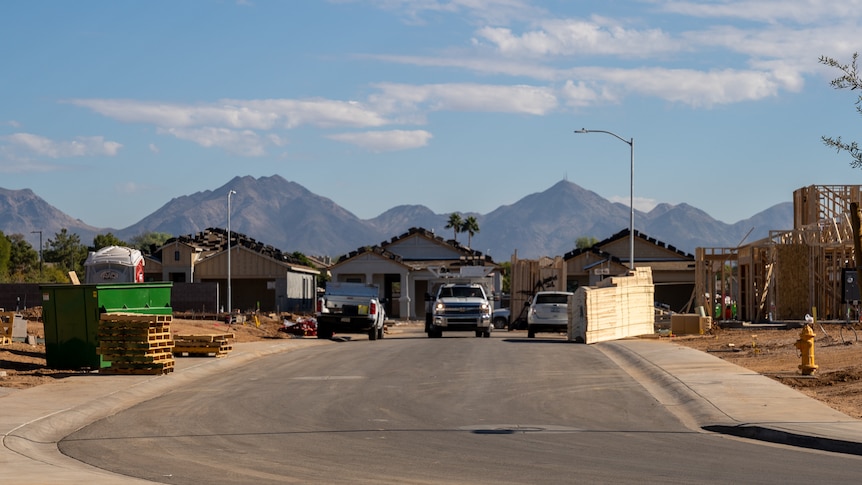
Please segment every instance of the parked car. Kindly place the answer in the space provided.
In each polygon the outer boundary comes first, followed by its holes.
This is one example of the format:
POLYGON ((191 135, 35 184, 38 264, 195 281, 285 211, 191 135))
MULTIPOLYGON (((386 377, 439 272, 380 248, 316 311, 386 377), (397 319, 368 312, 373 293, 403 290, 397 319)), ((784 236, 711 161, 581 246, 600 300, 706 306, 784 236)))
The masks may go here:
POLYGON ((511 313, 509 308, 498 308, 493 310, 492 321, 493 325, 495 329, 500 329, 507 328, 509 325, 511 313))
POLYGON ((534 338, 537 332, 567 332, 568 320, 568 298, 574 294, 570 292, 552 291, 541 291, 536 293, 530 301, 527 317, 527 322, 528 338, 534 338))

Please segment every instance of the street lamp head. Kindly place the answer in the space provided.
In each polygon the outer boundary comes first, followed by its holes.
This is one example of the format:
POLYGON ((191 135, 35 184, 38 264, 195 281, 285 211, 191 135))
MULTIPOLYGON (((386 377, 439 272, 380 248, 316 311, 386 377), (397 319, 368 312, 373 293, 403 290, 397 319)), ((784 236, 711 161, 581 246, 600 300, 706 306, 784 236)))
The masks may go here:
POLYGON ((574 133, 582 134, 586 133, 590 133, 588 132, 590 131, 583 128, 579 130, 575 130, 574 133))
POLYGON ((229 193, 229 195, 234 194, 236 194, 236 191, 234 190, 230 190, 229 193))

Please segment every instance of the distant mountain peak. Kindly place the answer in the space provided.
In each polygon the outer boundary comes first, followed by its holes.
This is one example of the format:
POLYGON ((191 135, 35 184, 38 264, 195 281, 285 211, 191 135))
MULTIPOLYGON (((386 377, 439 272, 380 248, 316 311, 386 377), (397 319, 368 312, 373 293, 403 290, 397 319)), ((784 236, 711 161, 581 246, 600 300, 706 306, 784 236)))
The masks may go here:
MULTIPOLYGON (((221 187, 174 198, 140 221, 124 229, 99 229, 72 218, 49 205, 29 189, 14 190, 0 189, 0 228, 6 235, 41 230, 48 236, 66 228, 88 243, 99 233, 113 232, 118 238, 127 239, 148 232, 164 232, 176 236, 197 233, 211 227, 224 227, 227 218, 226 195, 231 190, 235 190, 232 209, 232 229, 288 253, 298 251, 311 255, 339 256, 361 247, 373 245, 404 233, 412 227, 422 227, 450 239, 454 231, 445 228, 449 214, 437 214, 422 205, 398 205, 369 220, 362 220, 330 199, 311 192, 301 185, 276 174, 262 177, 236 176, 221 187)), ((500 261, 508 260, 516 250, 521 258, 563 255, 575 248, 575 242, 580 236, 603 240, 629 227, 629 206, 612 202, 564 178, 542 192, 529 194, 510 204, 501 206, 487 214, 461 213, 477 216, 481 230, 471 238, 471 247, 500 261)), ((769 229, 787 229, 792 227, 793 203, 785 202, 732 225, 715 220, 703 211, 685 203, 674 205, 661 203, 647 213, 635 212, 635 229, 690 253, 697 247, 734 247, 746 236, 748 242, 768 236, 769 229)), ((458 243, 467 243, 467 234, 458 234, 458 243)))

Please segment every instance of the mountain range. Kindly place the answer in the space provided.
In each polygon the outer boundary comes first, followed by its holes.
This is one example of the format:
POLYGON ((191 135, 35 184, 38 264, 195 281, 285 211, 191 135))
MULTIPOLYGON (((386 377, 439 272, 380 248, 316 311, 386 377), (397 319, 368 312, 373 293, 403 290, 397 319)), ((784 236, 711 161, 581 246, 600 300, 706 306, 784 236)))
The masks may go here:
MULTIPOLYGON (((412 227, 423 227, 451 240, 454 231, 445 228, 450 214, 436 214, 424 205, 403 205, 391 208, 373 219, 361 219, 332 201, 278 175, 268 177, 237 176, 221 187, 175 198, 137 223, 122 229, 93 227, 64 213, 46 202, 29 189, 15 190, 0 189, 0 229, 6 234, 42 232, 46 240, 64 228, 79 235, 82 243, 90 245, 95 235, 111 233, 124 240, 149 232, 161 232, 178 236, 196 233, 210 227, 225 227, 227 218, 226 195, 230 189, 237 191, 232 200, 231 229, 288 253, 298 251, 308 255, 336 257, 360 247, 374 245, 402 234, 412 227)), ((572 182, 563 180, 544 191, 528 195, 510 205, 501 206, 487 214, 463 213, 477 218, 480 230, 472 238, 470 246, 499 262, 508 260, 516 250, 520 259, 562 255, 574 249, 577 238, 590 237, 601 240, 629 227, 629 205, 612 202, 572 182)), ((733 224, 724 223, 687 204, 661 204, 648 212, 635 211, 635 230, 692 254, 696 247, 732 247, 766 237, 770 230, 792 229, 793 209, 791 202, 785 202, 733 224)), ((467 234, 458 234, 458 241, 466 246, 467 234)))

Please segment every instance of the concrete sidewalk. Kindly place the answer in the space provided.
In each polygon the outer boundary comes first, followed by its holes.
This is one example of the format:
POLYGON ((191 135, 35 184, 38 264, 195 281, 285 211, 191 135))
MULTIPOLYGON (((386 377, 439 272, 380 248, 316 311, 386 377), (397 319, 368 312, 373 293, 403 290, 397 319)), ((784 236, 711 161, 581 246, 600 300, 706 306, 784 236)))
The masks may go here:
POLYGON ((667 342, 644 340, 621 340, 596 345, 607 355, 619 364, 690 427, 770 442, 834 452, 862 455, 862 420, 855 419, 770 378, 697 350, 667 342))
MULTIPOLYGON (((666 342, 647 340, 622 340, 594 345, 636 379, 690 428, 731 434, 756 439, 835 452, 862 455, 862 420, 856 420, 771 379, 702 352, 666 342)), ((57 485, 87 483, 91 485, 152 482, 116 475, 67 457, 59 452, 57 444, 62 438, 93 422, 160 395, 187 382, 195 381, 263 356, 332 342, 313 339, 285 339, 234 344, 234 350, 225 358, 177 358, 174 373, 164 376, 130 376, 90 375, 70 377, 45 385, 0 395, 0 432, 3 440, 0 450, 0 483, 57 485)))

